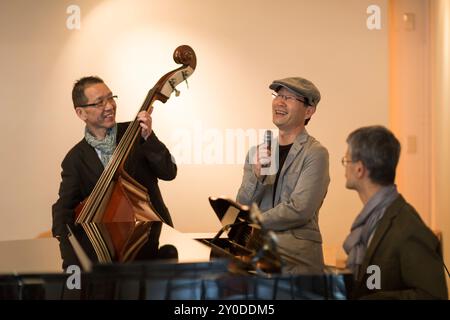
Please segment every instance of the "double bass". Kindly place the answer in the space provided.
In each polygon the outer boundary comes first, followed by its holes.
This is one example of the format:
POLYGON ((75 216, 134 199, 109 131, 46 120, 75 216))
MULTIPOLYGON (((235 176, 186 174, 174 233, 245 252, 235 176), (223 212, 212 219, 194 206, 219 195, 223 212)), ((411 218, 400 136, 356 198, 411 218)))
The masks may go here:
MULTIPOLYGON (((130 124, 121 140, 116 147, 111 159, 101 175, 90 195, 75 208, 75 223, 96 222, 133 222, 137 220, 164 221, 155 209, 150 200, 146 188, 130 176, 125 170, 125 163, 135 143, 140 135, 140 122, 135 118, 130 124)), ((177 97, 179 93, 176 86, 187 79, 194 71, 196 67, 196 55, 192 48, 186 45, 177 47, 173 54, 174 61, 182 66, 165 74, 148 93, 139 111, 150 111, 154 102, 159 101, 165 103, 174 91, 177 97)))

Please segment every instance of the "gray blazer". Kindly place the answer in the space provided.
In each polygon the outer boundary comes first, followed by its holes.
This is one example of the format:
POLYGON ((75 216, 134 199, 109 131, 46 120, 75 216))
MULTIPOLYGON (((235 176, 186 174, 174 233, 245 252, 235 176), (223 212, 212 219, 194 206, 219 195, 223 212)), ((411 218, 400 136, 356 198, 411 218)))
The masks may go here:
POLYGON ((304 130, 296 139, 288 154, 280 173, 275 194, 275 200, 273 206, 273 190, 276 174, 263 176, 258 180, 252 170, 248 154, 245 162, 243 180, 237 196, 237 201, 243 204, 250 205, 255 201, 263 213, 263 225, 269 229, 277 231, 278 236, 312 241, 322 243, 318 222, 318 213, 325 197, 330 180, 329 173, 329 157, 327 149, 304 130))

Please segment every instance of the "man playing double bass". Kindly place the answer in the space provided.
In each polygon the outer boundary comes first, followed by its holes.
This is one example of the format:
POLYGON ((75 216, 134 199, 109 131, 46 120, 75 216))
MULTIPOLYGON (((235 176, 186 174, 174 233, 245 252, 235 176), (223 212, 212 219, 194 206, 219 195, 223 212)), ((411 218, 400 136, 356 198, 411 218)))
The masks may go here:
MULTIPOLYGON (((62 162, 62 179, 59 190, 59 198, 52 207, 53 224, 52 229, 53 236, 60 236, 66 233, 66 224, 72 224, 75 220, 75 208, 86 198, 90 195, 104 169, 110 160, 116 146, 124 134, 129 123, 116 123, 116 98, 103 80, 97 77, 90 76, 82 78, 75 83, 72 92, 72 100, 77 116, 86 123, 84 138, 69 151, 62 162)), ((167 180, 173 180, 177 173, 177 168, 168 149, 156 136, 152 128, 151 108, 149 112, 143 111, 138 114, 137 118, 141 127, 141 135, 127 161, 125 168, 128 174, 147 189, 151 201, 155 209, 163 221, 173 227, 173 224, 168 210, 164 203, 158 184, 158 179, 167 180)))

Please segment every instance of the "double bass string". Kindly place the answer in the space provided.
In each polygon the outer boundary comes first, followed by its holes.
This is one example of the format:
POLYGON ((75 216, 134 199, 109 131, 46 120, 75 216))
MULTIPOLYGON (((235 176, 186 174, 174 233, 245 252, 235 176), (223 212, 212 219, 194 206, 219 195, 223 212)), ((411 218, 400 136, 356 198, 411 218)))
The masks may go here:
POLYGON ((115 173, 126 153, 127 145, 130 141, 133 135, 133 131, 135 131, 135 122, 127 128, 123 138, 116 148, 112 158, 105 169, 90 196, 80 216, 80 220, 84 222, 90 222, 94 218, 96 213, 113 178, 115 173))

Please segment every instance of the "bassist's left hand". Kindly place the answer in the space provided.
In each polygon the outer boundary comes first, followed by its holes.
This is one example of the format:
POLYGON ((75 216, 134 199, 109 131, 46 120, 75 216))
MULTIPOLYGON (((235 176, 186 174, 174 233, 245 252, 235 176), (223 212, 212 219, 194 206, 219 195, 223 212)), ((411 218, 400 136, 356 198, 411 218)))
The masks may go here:
POLYGON ((153 107, 151 107, 149 112, 145 111, 141 111, 137 116, 137 120, 140 122, 141 130, 141 135, 145 140, 151 135, 152 131, 152 119, 151 114, 153 110, 153 107))

